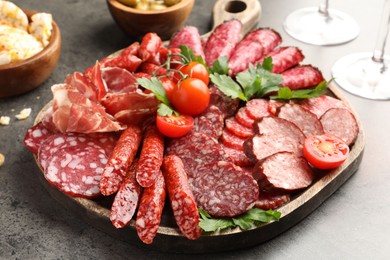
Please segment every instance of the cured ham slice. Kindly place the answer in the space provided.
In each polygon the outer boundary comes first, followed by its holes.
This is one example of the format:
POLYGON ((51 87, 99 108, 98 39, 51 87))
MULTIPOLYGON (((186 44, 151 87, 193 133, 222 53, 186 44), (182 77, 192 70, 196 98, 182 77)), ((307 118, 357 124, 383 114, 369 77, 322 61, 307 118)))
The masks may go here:
POLYGON ((102 68, 101 72, 102 78, 106 85, 108 89, 108 92, 114 92, 118 93, 125 92, 134 92, 137 88, 136 78, 133 74, 126 70, 122 68, 116 67, 108 67, 106 68, 102 68))
POLYGON ((104 108, 98 103, 94 102, 87 98, 74 87, 66 84, 57 84, 52 86, 53 98, 53 108, 52 121, 56 128, 61 132, 77 132, 82 133, 105 132, 112 132, 122 130, 126 127, 115 121, 114 118, 105 112, 104 108))
POLYGON ((85 97, 95 102, 98 98, 98 92, 99 92, 95 85, 82 73, 80 72, 75 72, 66 76, 65 83, 67 84, 77 88, 78 91, 82 93, 85 97))
POLYGON ((107 113, 111 115, 118 121, 125 124, 136 124, 143 121, 148 117, 156 114, 158 103, 157 99, 155 98, 154 94, 147 94, 143 93, 139 88, 135 92, 119 93, 108 93, 105 97, 101 102, 106 109, 107 113))

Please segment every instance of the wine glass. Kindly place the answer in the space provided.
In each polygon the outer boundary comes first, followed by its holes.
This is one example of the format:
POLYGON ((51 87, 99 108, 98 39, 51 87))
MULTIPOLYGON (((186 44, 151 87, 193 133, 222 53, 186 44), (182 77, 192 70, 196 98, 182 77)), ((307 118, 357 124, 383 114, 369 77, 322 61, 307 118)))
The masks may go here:
POLYGON ((318 6, 320 7, 308 7, 297 10, 288 15, 284 21, 283 26, 284 30, 291 36, 296 39, 303 42, 315 45, 321 45, 321 46, 342 44, 350 41, 356 38, 359 34, 360 28, 357 22, 349 15, 341 11, 329 8, 329 1, 326 0, 318 6))
POLYGON ((354 53, 343 57, 334 64, 331 71, 335 81, 340 87, 353 94, 362 97, 375 100, 390 100, 390 73, 388 65, 390 61, 390 57, 384 54, 390 27, 390 0, 385 0, 383 11, 380 24, 376 46, 373 52, 366 52, 354 53))

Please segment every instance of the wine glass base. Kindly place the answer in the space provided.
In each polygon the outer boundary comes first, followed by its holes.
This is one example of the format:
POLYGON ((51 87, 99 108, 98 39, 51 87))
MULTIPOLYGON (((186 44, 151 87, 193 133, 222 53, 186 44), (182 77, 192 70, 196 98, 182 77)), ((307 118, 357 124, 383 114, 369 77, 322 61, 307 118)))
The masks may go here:
MULTIPOLYGON (((332 68, 331 72, 334 79, 338 86, 352 94, 368 99, 379 100, 390 100, 390 72, 388 69, 381 72, 383 65, 382 63, 377 63, 372 60, 373 52, 364 52, 362 53, 357 53, 348 55, 343 57, 336 62, 332 68)), ((385 59, 385 63, 390 62, 390 57, 386 56, 385 59)))
POLYGON ((329 16, 327 16, 319 12, 319 7, 306 7, 308 8, 299 9, 288 15, 284 21, 283 26, 284 30, 292 37, 300 41, 314 45, 319 45, 323 46, 340 44, 348 42, 354 39, 359 35, 360 29, 358 23, 350 16, 343 12, 332 9, 328 9, 329 16))

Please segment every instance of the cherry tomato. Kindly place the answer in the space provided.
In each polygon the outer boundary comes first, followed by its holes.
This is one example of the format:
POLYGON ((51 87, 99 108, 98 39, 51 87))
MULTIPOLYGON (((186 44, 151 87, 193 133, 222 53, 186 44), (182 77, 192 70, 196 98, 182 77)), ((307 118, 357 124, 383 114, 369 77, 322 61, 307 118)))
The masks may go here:
POLYGON ((176 87, 176 83, 175 83, 170 79, 166 77, 161 77, 160 80, 166 93, 169 100, 170 102, 172 99, 172 94, 173 92, 176 87))
POLYGON ((182 66, 179 70, 185 75, 188 75, 188 77, 193 78, 197 78, 201 80, 207 85, 209 84, 209 74, 207 68, 202 64, 198 62, 192 61, 186 65, 182 66))
POLYGON ((156 122, 157 127, 160 132, 164 135, 170 137, 175 138, 183 136, 189 132, 192 128, 194 123, 194 121, 193 117, 185 115, 181 115, 177 116, 174 115, 170 116, 163 116, 157 115, 156 122))
POLYGON ((336 136, 329 134, 325 134, 323 135, 319 135, 307 137, 305 140, 303 149, 304 155, 308 162, 314 167, 320 169, 331 169, 339 167, 347 158, 349 153, 349 148, 347 144, 341 139, 336 136))
POLYGON ((202 113, 208 106, 210 98, 210 92, 208 87, 202 80, 195 78, 187 78, 182 81, 179 84, 172 94, 172 98, 171 102, 176 109, 179 113, 193 116, 202 113))

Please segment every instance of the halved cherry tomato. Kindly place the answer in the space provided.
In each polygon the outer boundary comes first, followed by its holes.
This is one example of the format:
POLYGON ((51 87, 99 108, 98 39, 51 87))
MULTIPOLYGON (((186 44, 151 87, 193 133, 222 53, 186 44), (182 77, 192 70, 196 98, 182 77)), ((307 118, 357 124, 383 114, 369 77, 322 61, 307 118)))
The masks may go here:
POLYGON ((166 77, 161 77, 160 80, 166 93, 169 100, 171 103, 172 98, 172 94, 174 90, 176 87, 176 83, 175 83, 170 79, 166 77))
POLYGON ((202 113, 208 106, 210 98, 210 92, 208 87, 202 80, 195 78, 187 78, 182 81, 179 84, 172 94, 172 98, 171 102, 176 109, 179 113, 193 116, 202 113))
POLYGON ((336 136, 329 134, 325 134, 323 135, 310 136, 305 139, 303 151, 305 157, 310 164, 314 167, 320 169, 331 169, 339 167, 347 158, 349 153, 349 148, 347 144, 341 139, 336 136))
POLYGON ((189 132, 192 128, 194 123, 194 121, 193 117, 185 115, 181 115, 177 116, 174 115, 170 116, 163 116, 157 115, 156 122, 157 127, 160 132, 161 133, 166 136, 170 137, 175 138, 183 136, 189 132))
POLYGON ((202 64, 198 62, 192 61, 186 65, 182 66, 179 70, 185 75, 189 75, 187 76, 191 78, 196 78, 202 80, 207 86, 209 83, 209 74, 207 68, 202 64))

